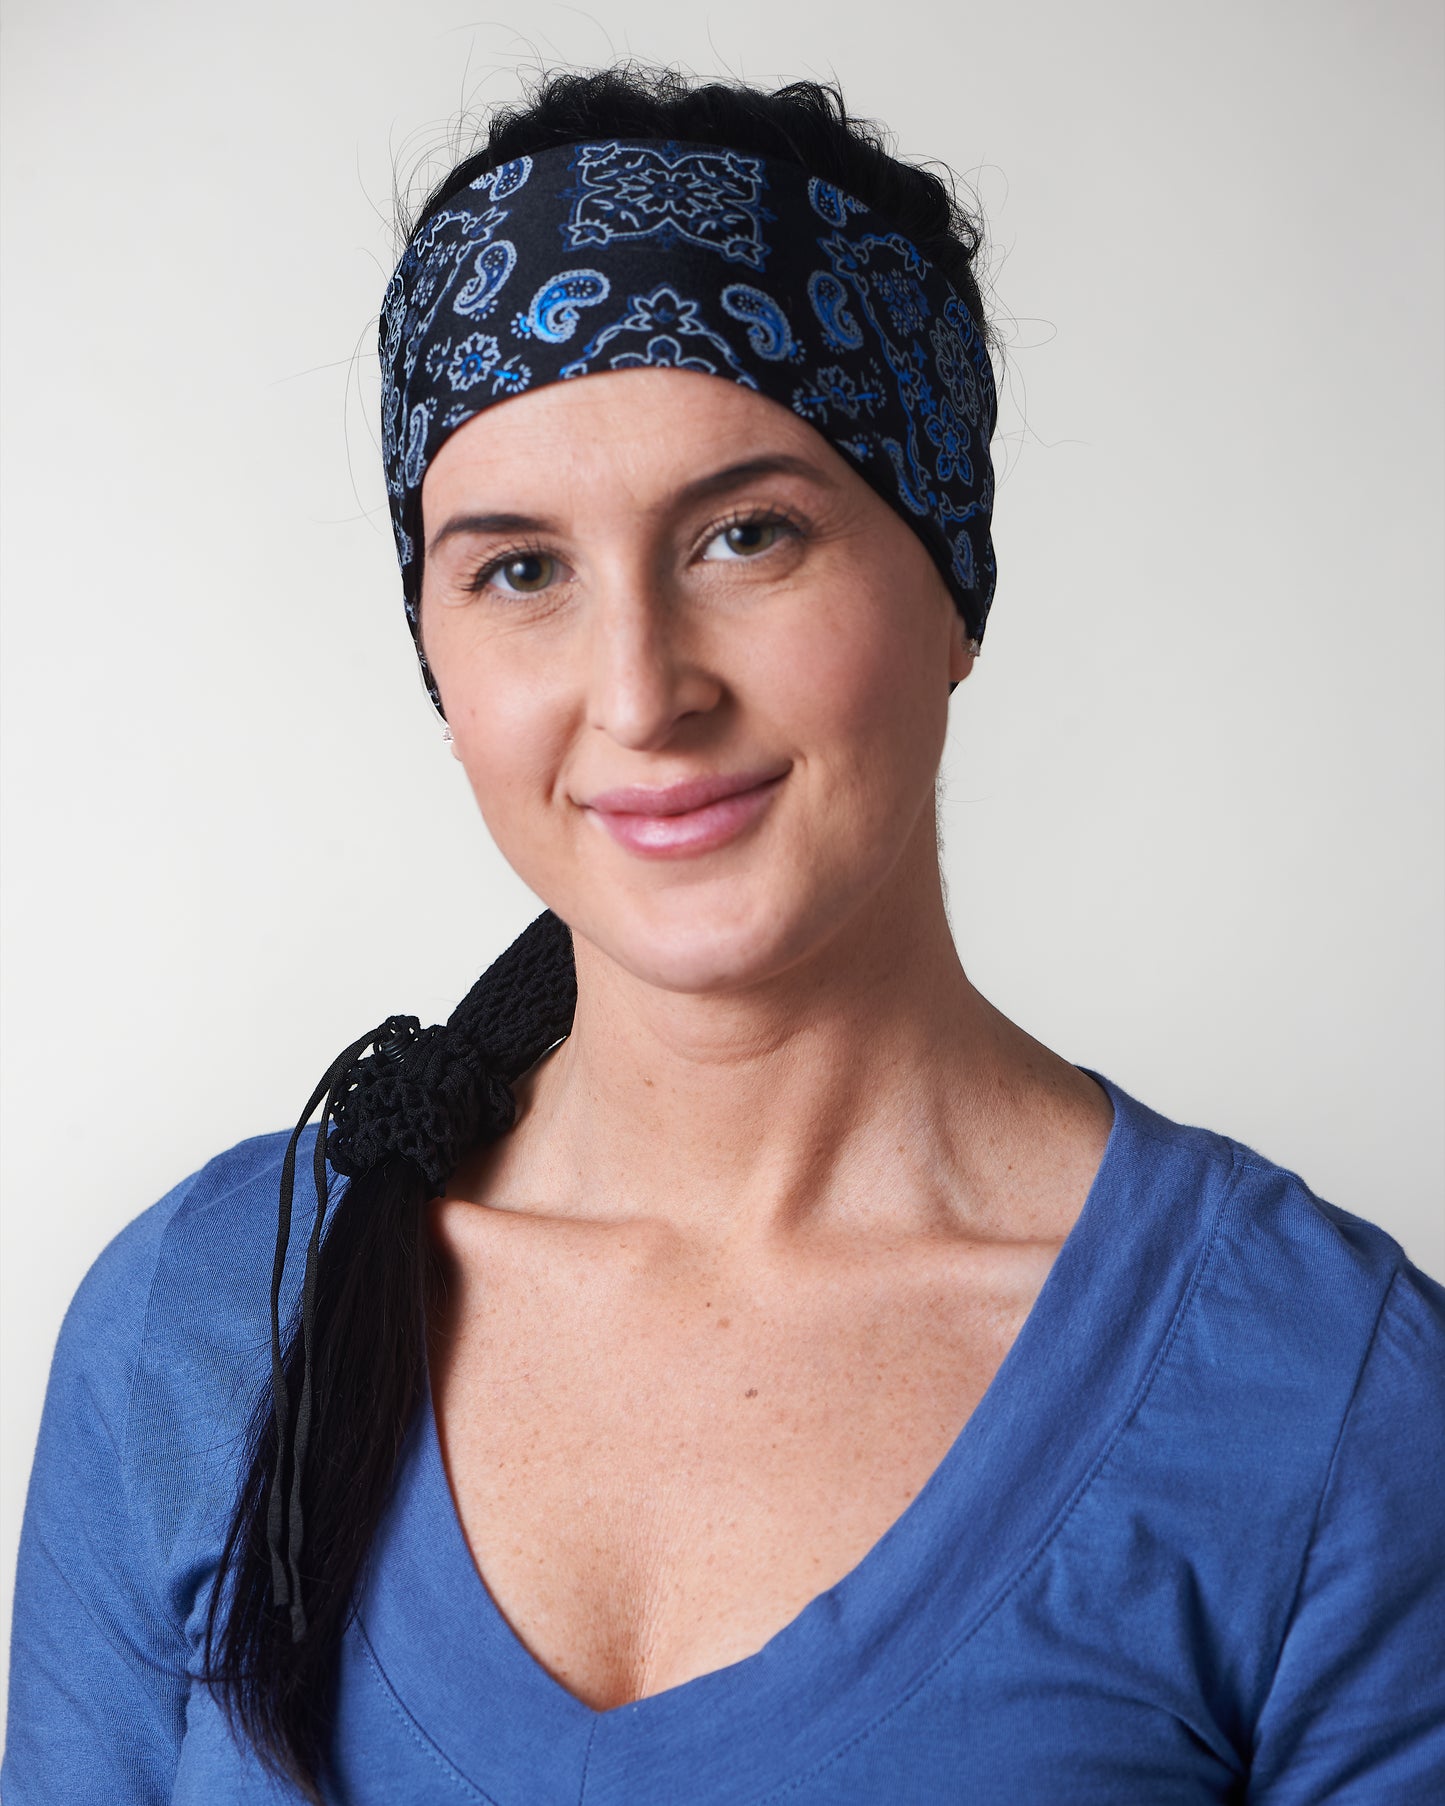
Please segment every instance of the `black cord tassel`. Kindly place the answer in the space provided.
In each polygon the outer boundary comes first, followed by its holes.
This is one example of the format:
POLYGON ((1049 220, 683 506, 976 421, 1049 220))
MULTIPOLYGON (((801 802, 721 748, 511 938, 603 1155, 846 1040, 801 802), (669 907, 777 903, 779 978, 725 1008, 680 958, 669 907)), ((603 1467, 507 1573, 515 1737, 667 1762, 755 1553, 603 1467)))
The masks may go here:
POLYGON ((290 1608, 293 1642, 304 1639, 307 1623, 301 1589, 300 1562, 304 1531, 301 1490, 312 1415, 312 1359, 314 1330, 316 1263, 327 1205, 326 1138, 335 1100, 353 1065, 371 1044, 392 1044, 415 1033, 419 1026, 416 1018, 392 1017, 344 1049, 315 1088, 289 1140, 281 1170, 277 1236, 271 1283, 272 1390, 277 1442, 275 1468, 268 1499, 267 1536, 271 1564, 273 1604, 290 1608), (302 1293, 302 1375, 296 1420, 293 1427, 281 1347, 280 1300, 294 1205, 295 1168, 299 1141, 315 1109, 325 1101, 316 1139, 313 1166, 317 1206, 307 1250, 302 1293))

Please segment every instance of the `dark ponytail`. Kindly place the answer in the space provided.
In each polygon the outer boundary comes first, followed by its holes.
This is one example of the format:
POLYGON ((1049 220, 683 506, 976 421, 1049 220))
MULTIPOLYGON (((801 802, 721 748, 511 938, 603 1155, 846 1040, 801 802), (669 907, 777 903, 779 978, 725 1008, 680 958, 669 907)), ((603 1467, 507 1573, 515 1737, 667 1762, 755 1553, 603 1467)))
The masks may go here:
MULTIPOLYGON (((232 1725, 270 1768, 319 1803, 340 1641, 350 1619, 366 1556, 390 1493, 399 1453, 425 1387, 427 1311, 437 1279, 423 1212, 469 1148, 512 1127, 516 1107, 509 1085, 570 1030, 577 995, 570 932, 547 910, 486 972, 445 1025, 420 1030, 414 1019, 393 1018, 345 1055, 328 1076, 317 1146, 347 1183, 326 1222, 326 1164, 318 1167, 317 1215, 300 1299, 285 1349, 253 1416, 244 1473, 209 1600, 204 1670, 232 1725)), ((302 1117, 282 1177, 278 1266, 289 1234, 291 1168, 306 1117, 302 1117)))

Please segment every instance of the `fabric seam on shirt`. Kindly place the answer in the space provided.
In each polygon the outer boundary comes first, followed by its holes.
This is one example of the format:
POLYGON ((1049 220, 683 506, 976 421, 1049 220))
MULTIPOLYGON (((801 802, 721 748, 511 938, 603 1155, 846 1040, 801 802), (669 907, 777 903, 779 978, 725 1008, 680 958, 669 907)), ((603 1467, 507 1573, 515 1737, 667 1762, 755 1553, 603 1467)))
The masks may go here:
POLYGON ((1258 1748, 1259 1729, 1278 1681, 1280 1661, 1297 1614, 1311 1555, 1317 1538, 1324 1505, 1335 1473, 1344 1436, 1389 1304, 1403 1269, 1397 1264, 1383 1290, 1372 1328, 1366 1342, 1348 1398, 1342 1412, 1316 1502, 1285 1620, 1271 1668, 1269 1684, 1255 1714, 1250 1750, 1252 1763, 1258 1748))
POLYGON ((487 1793, 465 1775, 437 1745, 417 1722, 395 1690, 385 1672, 358 1614, 353 1620, 364 1654, 376 1683, 405 1728, 423 1751, 456 1785, 487 1806, 501 1806, 495 1797, 487 1793))
POLYGON ((886 1710, 808 1768, 753 1798, 753 1806, 763 1806, 798 1790, 876 1734, 940 1676, 1034 1570, 1108 1462, 1116 1446, 1145 1403, 1173 1345, 1214 1254, 1226 1211, 1248 1162, 1237 1144, 1230 1143, 1231 1171, 1215 1207, 1213 1222, 1180 1302, 1142 1381, 1089 1469, 1041 1535, 1036 1546, 1012 1576, 980 1610, 972 1622, 886 1710))
POLYGON ((1265 1159, 1257 1151, 1221 1132, 1196 1124, 1174 1123, 1172 1119, 1164 1118, 1165 1127, 1160 1129, 1136 1116, 1132 1126, 1133 1134, 1177 1154, 1182 1148, 1196 1152, 1203 1160, 1216 1165, 1235 1164, 1238 1160, 1265 1159))
MULTIPOLYGON (((195 1185, 215 1163, 213 1159, 175 1187, 181 1194, 157 1240, 142 1320, 127 1388, 124 1428, 120 1447, 122 1488, 129 1523, 137 1522, 130 1478, 134 1398, 141 1359, 151 1337, 156 1288, 167 1243, 191 1198, 195 1185)), ((202 1208, 208 1211, 249 1188, 255 1181, 248 1175, 215 1194, 202 1208)), ((188 1617, 176 1617, 168 1603, 164 1602, 165 1618, 184 1647, 192 1647, 187 1629, 188 1617)), ((328 1166, 328 1201, 332 1202, 336 1189, 337 1177, 328 1166)), ((257 1399, 250 1400, 243 1422, 249 1425, 257 1399)), ((270 1384, 269 1374, 257 1382, 257 1394, 270 1384)), ((188 1663, 177 1672, 196 1678, 188 1663)), ((203 1584, 215 1585, 214 1573, 203 1584)))
POLYGON ((578 1806, 584 1806, 591 1756, 598 1728, 601 1721, 600 1716, 593 1718, 583 1756, 581 1779, 578 1795, 578 1806))
MULTIPOLYGON (((166 1242, 180 1213, 186 1206, 203 1167, 181 1182, 177 1189, 181 1194, 156 1240, 139 1332, 133 1353, 126 1389, 126 1399, 117 1456, 126 1515, 128 1541, 134 1546, 134 1530, 139 1520, 135 1507, 131 1477, 131 1453, 135 1390, 142 1357, 150 1336, 155 1292, 166 1242)), ((184 1620, 177 1618, 167 1598, 151 1598, 152 1607, 167 1624, 183 1649, 189 1646, 184 1620)), ((191 1679, 189 1663, 183 1660, 180 1667, 170 1671, 175 1677, 191 1679)), ((175 1758, 179 1765, 179 1749, 175 1758)))

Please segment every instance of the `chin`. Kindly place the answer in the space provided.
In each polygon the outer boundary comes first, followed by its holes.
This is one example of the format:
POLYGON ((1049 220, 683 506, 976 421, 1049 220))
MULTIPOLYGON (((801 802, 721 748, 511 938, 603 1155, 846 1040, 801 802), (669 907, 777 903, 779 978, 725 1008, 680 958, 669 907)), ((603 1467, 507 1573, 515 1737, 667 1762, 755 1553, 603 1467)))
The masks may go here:
POLYGON ((599 909, 595 895, 569 919, 576 933, 635 978, 661 989, 691 994, 733 990, 768 981, 806 957, 810 947, 828 938, 819 924, 809 925, 813 911, 770 894, 729 908, 684 886, 647 898, 616 899, 599 909))

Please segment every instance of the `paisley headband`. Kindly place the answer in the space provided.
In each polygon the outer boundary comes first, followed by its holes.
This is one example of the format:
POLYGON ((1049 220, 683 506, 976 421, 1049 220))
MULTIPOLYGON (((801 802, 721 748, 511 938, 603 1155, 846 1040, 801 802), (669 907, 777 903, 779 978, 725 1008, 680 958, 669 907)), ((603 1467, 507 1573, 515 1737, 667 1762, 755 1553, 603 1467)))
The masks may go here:
POLYGON ((558 379, 645 366, 687 369, 733 380, 775 400, 815 426, 924 541, 974 639, 981 640, 994 589, 991 437, 998 407, 987 349, 966 305, 945 275, 870 206, 787 161, 687 142, 610 140, 563 145, 492 168, 437 210, 408 245, 387 289, 380 320, 383 458, 408 620, 431 701, 442 706, 420 644, 421 488, 428 465, 450 433, 489 406, 558 379))

